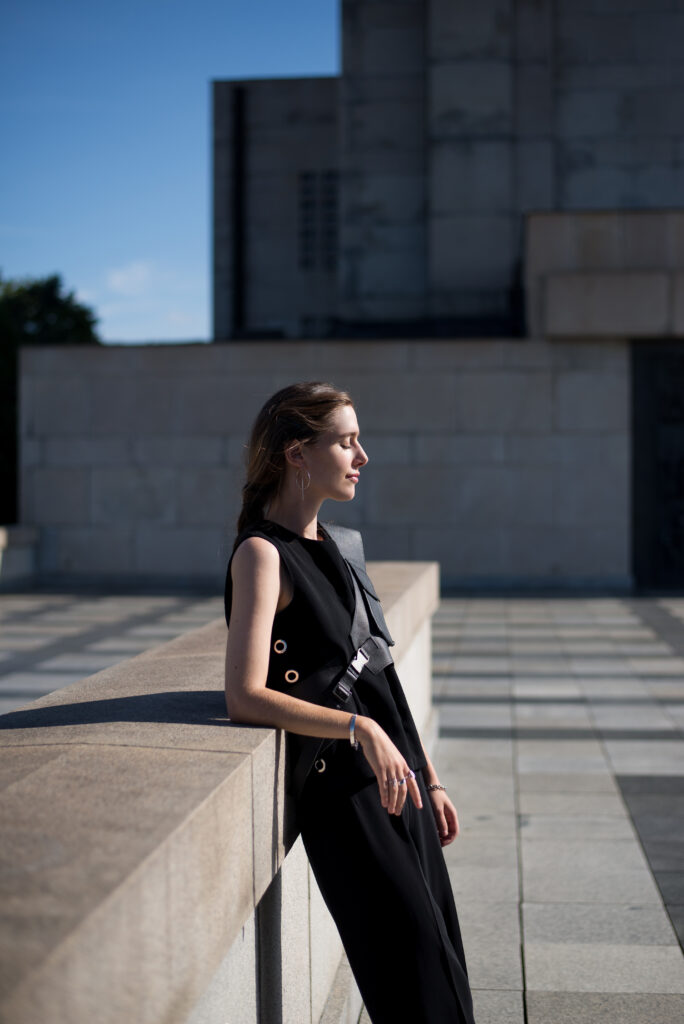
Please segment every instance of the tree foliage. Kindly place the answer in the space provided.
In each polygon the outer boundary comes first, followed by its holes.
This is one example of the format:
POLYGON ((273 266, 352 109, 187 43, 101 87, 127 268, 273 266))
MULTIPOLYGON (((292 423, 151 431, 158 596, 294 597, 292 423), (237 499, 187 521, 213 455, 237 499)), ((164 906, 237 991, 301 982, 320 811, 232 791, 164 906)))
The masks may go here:
POLYGON ((60 276, 52 275, 44 278, 16 281, 3 279, 0 274, 0 523, 11 523, 17 519, 17 378, 20 347, 29 345, 96 344, 100 341, 95 331, 97 320, 92 311, 76 299, 73 292, 65 292, 60 276))

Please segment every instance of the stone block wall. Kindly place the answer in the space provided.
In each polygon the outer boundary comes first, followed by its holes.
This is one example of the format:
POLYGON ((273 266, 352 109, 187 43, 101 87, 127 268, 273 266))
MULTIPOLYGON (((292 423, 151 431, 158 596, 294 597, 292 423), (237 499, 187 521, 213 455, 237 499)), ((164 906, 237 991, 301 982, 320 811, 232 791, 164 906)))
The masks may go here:
POLYGON ((369 458, 353 503, 324 506, 323 517, 362 528, 369 558, 439 560, 445 585, 630 586, 630 416, 628 344, 617 340, 585 341, 502 340, 467 341, 234 343, 221 345, 32 349, 23 352, 21 384, 21 522, 40 528, 38 567, 43 575, 179 582, 221 581, 230 549, 243 477, 244 446, 250 426, 263 401, 279 388, 297 379, 328 379, 352 392, 369 458))

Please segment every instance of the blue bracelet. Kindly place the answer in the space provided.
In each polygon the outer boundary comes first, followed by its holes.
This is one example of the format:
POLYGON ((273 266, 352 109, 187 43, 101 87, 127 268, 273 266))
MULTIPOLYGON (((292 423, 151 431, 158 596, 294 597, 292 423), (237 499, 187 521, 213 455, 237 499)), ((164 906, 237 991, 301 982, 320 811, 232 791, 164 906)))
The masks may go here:
POLYGON ((354 749, 359 749, 359 743, 355 736, 355 724, 357 716, 355 713, 351 717, 349 725, 350 741, 351 744, 354 749))

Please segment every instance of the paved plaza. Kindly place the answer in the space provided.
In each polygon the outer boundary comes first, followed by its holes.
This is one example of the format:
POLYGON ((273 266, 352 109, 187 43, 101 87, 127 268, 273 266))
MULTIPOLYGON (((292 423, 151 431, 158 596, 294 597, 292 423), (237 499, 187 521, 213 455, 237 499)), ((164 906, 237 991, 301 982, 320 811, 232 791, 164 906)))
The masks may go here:
POLYGON ((477 599, 443 601, 434 624, 435 692, 440 714, 440 738, 436 762, 461 815, 462 834, 446 852, 461 921, 475 999, 477 1024, 673 1024, 684 1020, 684 960, 678 940, 684 937, 684 600, 572 599, 477 599))
POLYGON ((113 596, 42 593, 38 594, 0 594, 0 715, 53 691, 158 645, 162 644, 223 614, 223 601, 215 597, 183 595, 141 596, 113 596))
MULTIPOLYGON (((445 851, 462 923, 478 1024, 674 1024, 684 1020, 684 737, 684 599, 478 597, 444 599, 434 621, 434 686, 441 727, 435 762, 460 812, 462 835, 445 851)), ((220 598, 197 595, 109 596, 41 593, 0 596, 0 711, 6 711, 214 619, 223 612, 220 598)))

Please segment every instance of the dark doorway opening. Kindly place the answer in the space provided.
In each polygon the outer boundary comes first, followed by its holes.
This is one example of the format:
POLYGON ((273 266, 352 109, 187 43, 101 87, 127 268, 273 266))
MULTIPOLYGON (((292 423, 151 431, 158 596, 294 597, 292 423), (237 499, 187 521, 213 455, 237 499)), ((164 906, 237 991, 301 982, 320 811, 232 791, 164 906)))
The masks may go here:
POLYGON ((684 590, 684 342, 633 342, 632 349, 632 507, 633 511, 632 532, 633 571, 636 587, 647 590, 684 590))

